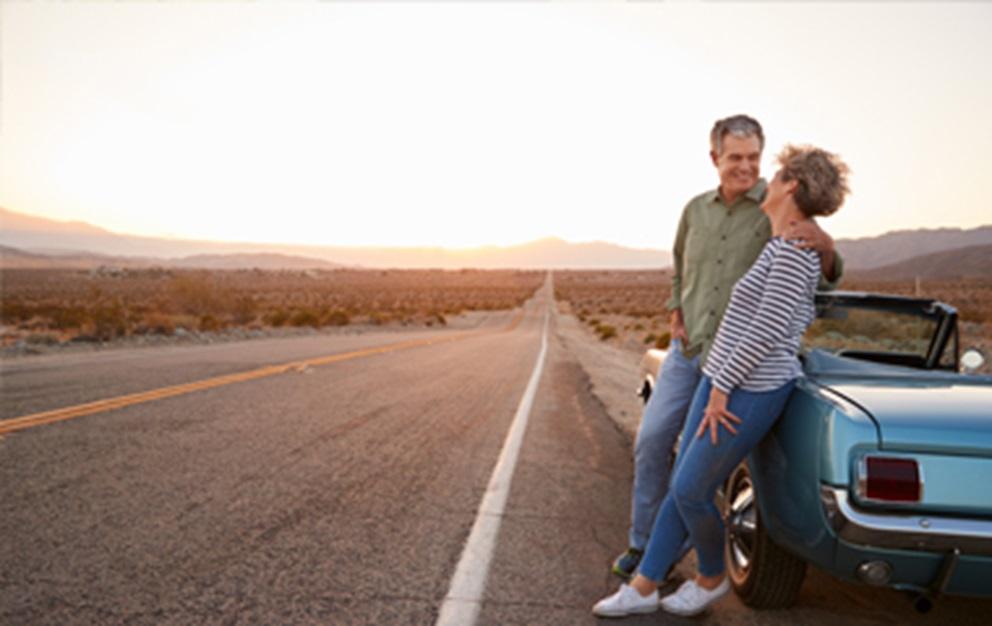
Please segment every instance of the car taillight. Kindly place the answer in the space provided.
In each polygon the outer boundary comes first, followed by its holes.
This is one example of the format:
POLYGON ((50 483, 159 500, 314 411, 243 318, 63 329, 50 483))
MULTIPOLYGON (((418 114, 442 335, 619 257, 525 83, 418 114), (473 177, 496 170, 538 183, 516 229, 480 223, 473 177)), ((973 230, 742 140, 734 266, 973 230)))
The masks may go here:
POLYGON ((922 497, 922 484, 918 464, 914 459, 869 456, 864 458, 860 469, 859 486, 859 496, 864 500, 899 503, 919 502, 922 497))

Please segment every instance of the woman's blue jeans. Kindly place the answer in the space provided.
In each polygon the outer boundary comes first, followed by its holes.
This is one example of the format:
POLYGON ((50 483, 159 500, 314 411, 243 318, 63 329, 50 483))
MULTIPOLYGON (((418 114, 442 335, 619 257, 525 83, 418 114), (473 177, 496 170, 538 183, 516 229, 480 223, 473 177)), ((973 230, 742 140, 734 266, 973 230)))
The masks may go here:
POLYGON ((697 553, 699 573, 706 577, 721 575, 724 570, 724 526, 719 512, 713 501, 717 489, 770 429, 779 416, 795 384, 794 378, 777 389, 765 392, 752 392, 734 389, 728 401, 728 410, 742 420, 736 427, 736 436, 721 426, 718 433, 718 443, 713 446, 708 432, 701 438, 695 437, 712 389, 711 379, 704 375, 696 389, 682 433, 682 438, 670 488, 659 510, 638 572, 654 581, 660 582, 676 558, 681 556, 681 547, 687 535, 697 553))

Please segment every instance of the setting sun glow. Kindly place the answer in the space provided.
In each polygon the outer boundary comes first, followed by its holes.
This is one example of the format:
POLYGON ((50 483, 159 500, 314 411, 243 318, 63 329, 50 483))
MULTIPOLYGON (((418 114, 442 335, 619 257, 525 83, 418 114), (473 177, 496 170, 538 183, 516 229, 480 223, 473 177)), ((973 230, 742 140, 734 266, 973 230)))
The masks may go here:
POLYGON ((706 142, 714 118, 748 111, 764 123, 768 138, 763 174, 770 176, 775 153, 786 142, 814 143, 837 152, 851 165, 853 194, 846 209, 826 224, 835 237, 872 235, 896 229, 948 226, 972 227, 988 221, 978 195, 992 133, 992 81, 987 80, 992 4, 890 4, 501 4, 2 3, 0 207, 63 220, 83 220, 118 232, 209 240, 338 245, 466 247, 515 244, 553 235, 571 241, 603 240, 634 247, 670 248, 680 210, 690 197, 717 184, 706 142))

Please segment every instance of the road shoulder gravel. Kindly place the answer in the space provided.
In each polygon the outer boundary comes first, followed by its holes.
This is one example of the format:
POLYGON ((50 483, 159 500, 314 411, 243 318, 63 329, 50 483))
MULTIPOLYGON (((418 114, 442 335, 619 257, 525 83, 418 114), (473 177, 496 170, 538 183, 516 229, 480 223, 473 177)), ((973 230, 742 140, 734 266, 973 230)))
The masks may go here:
POLYGON ((641 414, 641 400, 636 394, 641 353, 616 346, 601 340, 570 314, 558 313, 557 333, 564 345, 575 357, 588 377, 588 391, 602 404, 605 412, 632 443, 640 422, 641 414))

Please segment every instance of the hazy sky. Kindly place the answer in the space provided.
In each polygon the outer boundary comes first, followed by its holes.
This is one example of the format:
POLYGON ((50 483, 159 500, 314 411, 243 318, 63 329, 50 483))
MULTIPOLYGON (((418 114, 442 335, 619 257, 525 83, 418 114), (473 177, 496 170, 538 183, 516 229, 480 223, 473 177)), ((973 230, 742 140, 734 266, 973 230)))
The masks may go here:
POLYGON ((813 143, 839 153, 851 165, 853 197, 824 227, 836 237, 867 236, 895 229, 992 224, 984 189, 992 161, 992 3, 439 3, 127 3, 1 2, 0 7, 0 207, 53 218, 82 220, 120 232, 220 240, 348 245, 505 245, 553 235, 572 241, 604 240, 630 246, 670 248, 680 210, 690 197, 718 183, 708 156, 708 133, 715 118, 743 111, 759 117, 767 131, 764 174, 773 174, 774 156, 785 142, 813 143))

